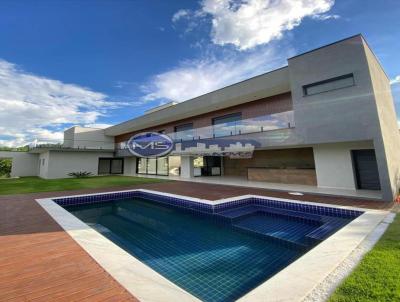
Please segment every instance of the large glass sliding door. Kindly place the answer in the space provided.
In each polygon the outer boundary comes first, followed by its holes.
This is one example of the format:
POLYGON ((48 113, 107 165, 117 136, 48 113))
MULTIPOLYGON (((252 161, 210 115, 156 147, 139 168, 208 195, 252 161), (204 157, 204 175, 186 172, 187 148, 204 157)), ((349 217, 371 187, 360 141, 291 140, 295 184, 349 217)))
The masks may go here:
POLYGON ((147 174, 154 175, 158 174, 157 173, 157 160, 154 158, 148 158, 147 161, 147 174))
POLYGON ((117 174, 123 174, 124 162, 122 158, 99 158, 98 167, 98 175, 117 174))
POLYGON ((168 174, 168 159, 167 157, 164 157, 160 158, 138 158, 137 161, 137 172, 138 174, 159 175, 167 176, 168 174))
POLYGON ((169 156, 168 159, 168 163, 169 169, 168 174, 172 176, 178 176, 180 175, 181 163, 181 157, 179 156, 169 156))
POLYGON ((147 174, 147 158, 138 158, 137 161, 137 173, 140 174, 147 174))
POLYGON ((157 158, 157 175, 168 175, 168 159, 167 157, 163 157, 161 158, 157 158))

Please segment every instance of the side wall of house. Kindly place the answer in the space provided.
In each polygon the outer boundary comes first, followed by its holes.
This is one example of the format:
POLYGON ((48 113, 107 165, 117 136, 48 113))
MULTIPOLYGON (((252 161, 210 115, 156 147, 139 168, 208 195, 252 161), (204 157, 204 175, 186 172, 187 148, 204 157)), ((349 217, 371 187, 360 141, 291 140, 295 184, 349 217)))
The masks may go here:
POLYGON ((400 181, 400 134, 398 129, 397 118, 391 91, 390 82, 384 71, 365 41, 364 46, 370 72, 374 96, 375 96, 377 110, 379 118, 380 136, 376 139, 377 157, 378 163, 380 170, 385 172, 380 174, 381 183, 384 184, 384 198, 387 200, 393 199, 399 191, 400 181))
POLYGON ((71 128, 64 131, 64 139, 63 146, 68 148, 93 149, 114 149, 114 137, 106 136, 103 129, 75 126, 71 128))
POLYGON ((12 164, 11 177, 37 176, 38 172, 38 161, 39 157, 38 154, 32 154, 25 152, 20 152, 0 151, 0 158, 8 158, 12 159, 12 164))
POLYGON ((374 147, 372 141, 367 142, 360 142, 342 143, 324 144, 313 146, 314 155, 318 187, 333 188, 355 190, 356 188, 355 175, 353 167, 351 150, 368 149, 373 149, 374 147))
MULTIPOLYGON (((399 164, 398 155, 399 145, 399 137, 388 79, 373 55, 366 46, 362 36, 355 37, 321 48, 299 56, 289 59, 289 70, 296 127, 295 131, 299 139, 308 144, 338 143, 352 141, 373 141, 378 168, 383 200, 392 201, 398 186, 399 164), (303 86, 353 73, 354 84, 345 88, 335 89, 311 95, 306 95, 303 86)), ((346 178, 345 174, 336 176, 346 178)))
POLYGON ((376 138, 379 134, 379 123, 370 78, 370 72, 366 63, 365 53, 361 36, 357 36, 298 56, 288 60, 296 129, 297 135, 307 144, 313 144, 369 140, 376 138), (333 89, 323 92, 310 95, 306 95, 303 86, 353 73, 354 79, 354 85, 338 89, 333 89))
POLYGON ((50 151, 49 154, 50 154, 48 162, 49 163, 47 175, 41 176, 41 177, 50 179, 57 178, 65 178, 70 177, 67 173, 76 172, 83 172, 85 171, 90 172, 94 175, 98 175, 98 162, 100 157, 113 157, 113 153, 99 152, 86 152, 82 151, 74 152, 68 152, 50 151))
POLYGON ((74 127, 73 149, 74 148, 99 149, 114 149, 114 137, 104 135, 104 129, 91 128, 79 127, 74 127))

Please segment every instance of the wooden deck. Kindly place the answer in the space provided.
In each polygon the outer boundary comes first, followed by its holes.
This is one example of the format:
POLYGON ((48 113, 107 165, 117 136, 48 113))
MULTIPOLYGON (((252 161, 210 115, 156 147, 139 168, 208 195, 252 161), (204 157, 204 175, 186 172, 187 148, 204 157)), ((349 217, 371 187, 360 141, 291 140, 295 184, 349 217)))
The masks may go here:
POLYGON ((0 202, 0 301, 137 301, 107 273, 65 232, 43 210, 33 199, 28 197, 24 198, 1 197, 0 202))
POLYGON ((303 196, 293 196, 283 192, 270 191, 262 189, 247 188, 185 182, 167 182, 161 183, 119 188, 108 188, 97 190, 88 190, 42 193, 19 195, 0 196, 0 301, 137 301, 127 291, 106 272, 65 232, 57 224, 34 200, 40 198, 109 191, 121 189, 143 188, 213 200, 247 194, 253 194, 353 206, 378 209, 389 209, 394 204, 377 201, 369 201, 335 197, 328 197, 308 194, 303 196))

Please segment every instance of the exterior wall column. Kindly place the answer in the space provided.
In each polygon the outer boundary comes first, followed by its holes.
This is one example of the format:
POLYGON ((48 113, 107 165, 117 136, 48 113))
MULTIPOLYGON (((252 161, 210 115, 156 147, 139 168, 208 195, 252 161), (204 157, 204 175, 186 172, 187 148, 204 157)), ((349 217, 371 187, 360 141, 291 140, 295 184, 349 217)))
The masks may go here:
POLYGON ((192 156, 181 156, 181 177, 184 178, 190 178, 194 177, 194 157, 192 156))

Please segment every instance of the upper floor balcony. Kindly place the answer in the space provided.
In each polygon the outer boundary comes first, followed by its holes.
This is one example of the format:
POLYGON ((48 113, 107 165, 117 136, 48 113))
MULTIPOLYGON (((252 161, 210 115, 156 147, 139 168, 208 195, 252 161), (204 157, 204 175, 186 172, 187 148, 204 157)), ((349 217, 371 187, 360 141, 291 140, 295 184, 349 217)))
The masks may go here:
MULTIPOLYGON (((206 127, 194 128, 170 133, 166 133, 175 143, 207 139, 217 138, 265 132, 282 129, 289 129, 295 127, 294 116, 294 111, 286 111, 280 113, 265 115, 247 119, 242 119, 230 122, 211 125, 206 127)), ((127 149, 127 141, 116 143, 116 150, 122 150, 127 149)))

